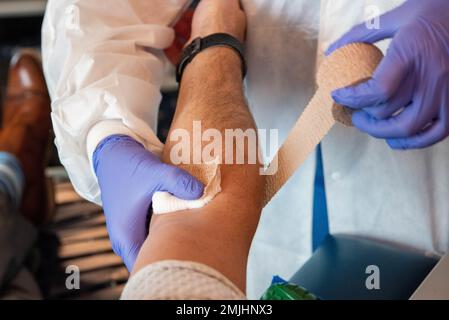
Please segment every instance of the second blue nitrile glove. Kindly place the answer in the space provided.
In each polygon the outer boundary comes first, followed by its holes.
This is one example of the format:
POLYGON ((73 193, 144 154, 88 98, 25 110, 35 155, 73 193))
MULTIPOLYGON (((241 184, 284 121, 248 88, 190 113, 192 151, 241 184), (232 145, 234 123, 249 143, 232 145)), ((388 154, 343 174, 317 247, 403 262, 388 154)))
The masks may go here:
POLYGON ((356 26, 328 49, 328 54, 340 47, 355 42, 373 43, 388 38, 394 38, 386 55, 370 81, 354 87, 344 88, 333 93, 333 97, 336 102, 357 110, 353 115, 353 123, 358 129, 375 137, 385 139, 393 149, 414 149, 427 147, 441 141, 449 135, 449 0, 410 0, 379 18, 380 29, 370 28, 364 23, 356 26))
POLYGON ((101 142, 94 153, 93 160, 94 169, 98 179, 108 231, 114 252, 123 259, 127 267, 131 271, 138 253, 147 235, 147 222, 148 214, 153 195, 157 191, 169 192, 179 198, 187 200, 195 200, 202 196, 204 189, 203 184, 186 172, 176 167, 162 163, 159 158, 147 150, 140 144, 130 137, 121 135, 115 135, 107 138, 101 142))

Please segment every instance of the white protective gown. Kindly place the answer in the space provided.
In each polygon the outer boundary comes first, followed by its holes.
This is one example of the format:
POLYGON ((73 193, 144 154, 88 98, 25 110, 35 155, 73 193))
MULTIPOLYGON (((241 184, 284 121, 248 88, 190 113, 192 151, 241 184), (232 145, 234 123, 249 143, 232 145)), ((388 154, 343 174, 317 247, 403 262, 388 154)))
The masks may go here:
MULTIPOLYGON (((166 66, 162 50, 170 45, 174 35, 170 27, 189 0, 50 0, 43 28, 43 47, 44 67, 52 99, 52 117, 60 156, 78 192, 88 200, 100 203, 99 189, 90 161, 96 144, 109 135, 119 133, 131 135, 153 152, 160 152, 162 145, 155 135, 158 107, 161 97, 159 92, 166 66)), ((395 243, 435 254, 444 254, 449 246, 449 139, 426 150, 399 152, 390 150, 384 141, 374 139, 353 129, 336 126, 322 143, 327 199, 331 233, 353 234, 395 243)), ((404 0, 241 0, 248 17, 247 57, 249 70, 246 83, 248 100, 259 129, 280 129, 281 143, 314 93, 316 67, 328 46, 352 26, 369 18, 376 13, 383 13, 400 4, 404 0)), ((258 298, 276 273, 288 279, 311 255, 311 232, 315 161, 313 154, 264 211, 251 251, 248 274, 248 294, 250 298, 258 298)), ((380 45, 384 50, 389 42, 380 45)))

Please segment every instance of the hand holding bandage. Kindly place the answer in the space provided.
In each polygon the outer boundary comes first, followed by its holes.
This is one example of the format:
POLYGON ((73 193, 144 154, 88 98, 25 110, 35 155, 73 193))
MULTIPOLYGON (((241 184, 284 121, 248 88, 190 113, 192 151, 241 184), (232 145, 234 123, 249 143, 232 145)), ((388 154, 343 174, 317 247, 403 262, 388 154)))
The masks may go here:
POLYGON ((330 47, 328 54, 347 44, 357 42, 374 43, 384 39, 393 38, 385 58, 376 70, 370 81, 354 86, 347 87, 333 92, 334 100, 354 109, 353 122, 358 129, 377 138, 385 139, 392 149, 415 149, 428 147, 441 141, 449 135, 449 20, 449 0, 410 0, 395 9, 379 17, 380 27, 376 29, 370 28, 364 23, 356 26, 330 47))

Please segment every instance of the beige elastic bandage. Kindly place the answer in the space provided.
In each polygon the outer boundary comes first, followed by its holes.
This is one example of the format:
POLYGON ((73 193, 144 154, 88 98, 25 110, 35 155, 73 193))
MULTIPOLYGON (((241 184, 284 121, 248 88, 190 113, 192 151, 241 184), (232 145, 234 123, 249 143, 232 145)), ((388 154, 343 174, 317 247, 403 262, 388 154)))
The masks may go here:
POLYGON ((121 295, 121 300, 241 300, 246 299, 245 295, 230 281, 220 273, 213 269, 205 265, 193 262, 185 261, 174 261, 168 260, 151 264, 142 269, 130 278, 121 295))
MULTIPOLYGON (((276 156, 278 169, 274 175, 267 175, 264 198, 264 205, 266 205, 313 151, 334 125, 338 122, 346 126, 352 126, 351 114, 348 109, 335 103, 331 96, 331 92, 337 89, 363 82, 370 78, 383 57, 382 52, 376 47, 370 44, 356 43, 337 50, 325 59, 319 69, 317 76, 318 89, 292 130, 276 156)), ((196 177, 206 185, 205 192, 201 199, 192 201, 178 199, 170 194, 158 192, 153 196, 153 210, 155 214, 159 214, 203 207, 209 202, 221 191, 220 184, 221 180, 219 164, 203 164, 201 165, 185 165, 179 166, 196 177)))

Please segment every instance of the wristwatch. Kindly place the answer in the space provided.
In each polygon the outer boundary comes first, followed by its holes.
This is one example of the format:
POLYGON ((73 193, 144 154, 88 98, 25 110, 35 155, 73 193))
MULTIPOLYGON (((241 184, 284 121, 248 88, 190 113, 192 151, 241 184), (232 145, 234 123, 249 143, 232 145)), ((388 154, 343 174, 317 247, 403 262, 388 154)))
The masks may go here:
POLYGON ((204 38, 199 37, 193 40, 183 51, 179 62, 176 69, 176 78, 178 83, 180 83, 182 78, 183 73, 187 65, 194 59, 196 55, 210 47, 219 46, 223 46, 228 47, 236 51, 239 55, 242 61, 242 71, 243 77, 246 77, 247 67, 244 55, 244 45, 239 40, 232 36, 228 34, 222 33, 217 33, 208 36, 204 38))

